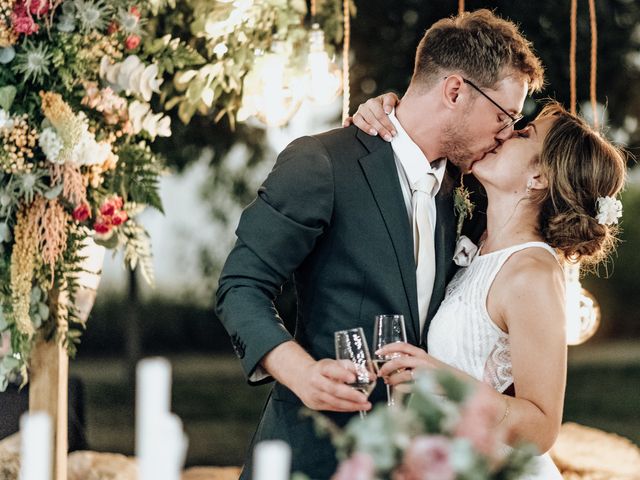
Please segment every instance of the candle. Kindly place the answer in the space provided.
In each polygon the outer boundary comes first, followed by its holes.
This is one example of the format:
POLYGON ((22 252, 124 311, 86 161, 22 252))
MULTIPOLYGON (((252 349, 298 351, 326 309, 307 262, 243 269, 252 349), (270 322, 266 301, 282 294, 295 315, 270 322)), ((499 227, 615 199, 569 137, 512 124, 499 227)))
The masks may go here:
POLYGON ((270 440, 258 443, 254 449, 253 466, 253 480, 288 480, 290 474, 291 450, 288 444, 280 440, 270 440))
POLYGON ((158 439, 157 429, 155 424, 169 414, 171 389, 171 370, 170 363, 164 358, 155 357, 142 360, 138 363, 137 372, 136 407, 136 454, 139 460, 140 480, 156 480, 160 477, 151 476, 154 470, 154 458, 153 451, 158 439))
POLYGON ((50 416, 44 412, 24 413, 20 420, 21 451, 20 474, 20 480, 50 480, 52 472, 52 444, 53 436, 50 416))
POLYGON ((151 479, 156 480, 180 480, 186 454, 187 444, 187 439, 183 431, 182 423, 178 416, 174 414, 164 414, 154 422, 153 429, 155 433, 149 442, 148 449, 145 453, 145 457, 141 459, 141 464, 145 464, 144 476, 140 476, 141 480, 151 479))

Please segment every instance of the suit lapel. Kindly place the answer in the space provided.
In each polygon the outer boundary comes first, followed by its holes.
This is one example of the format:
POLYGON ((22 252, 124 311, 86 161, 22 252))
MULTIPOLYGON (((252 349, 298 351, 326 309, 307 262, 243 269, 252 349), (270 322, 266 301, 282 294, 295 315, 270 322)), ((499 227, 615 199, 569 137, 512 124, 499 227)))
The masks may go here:
POLYGON ((447 280, 447 273, 449 272, 455 248, 455 230, 456 218, 454 213, 453 202, 453 180, 447 171, 443 180, 443 184, 436 198, 436 205, 437 213, 435 233, 434 238, 435 248, 436 274, 431 298, 422 338, 423 345, 426 345, 426 338, 430 322, 437 311, 444 296, 447 280))
POLYGON ((401 189, 392 149, 390 145, 378 139, 359 132, 358 136, 371 153, 359 160, 365 176, 382 216, 393 245, 400 271, 407 301, 410 308, 411 318, 406 328, 412 328, 415 340, 419 340, 419 323, 416 287, 415 264, 413 252, 413 242, 411 230, 401 189))

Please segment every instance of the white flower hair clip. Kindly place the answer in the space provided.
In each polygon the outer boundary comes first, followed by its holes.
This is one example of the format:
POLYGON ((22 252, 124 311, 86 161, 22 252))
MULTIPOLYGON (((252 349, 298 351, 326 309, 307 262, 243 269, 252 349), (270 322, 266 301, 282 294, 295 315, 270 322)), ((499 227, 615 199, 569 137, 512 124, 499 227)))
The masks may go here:
POLYGON ((618 224, 618 220, 622 215, 622 205, 621 201, 613 197, 607 196, 605 197, 599 197, 596 202, 597 210, 596 218, 599 224, 604 225, 618 224))

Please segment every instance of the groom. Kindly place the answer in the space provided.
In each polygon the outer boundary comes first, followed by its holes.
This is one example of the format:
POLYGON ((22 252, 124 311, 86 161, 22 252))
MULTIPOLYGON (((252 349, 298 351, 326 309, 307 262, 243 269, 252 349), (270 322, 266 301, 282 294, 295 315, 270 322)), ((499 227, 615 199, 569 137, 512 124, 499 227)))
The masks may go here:
MULTIPOLYGON (((409 343, 425 347, 428 326, 443 297, 446 284, 454 272, 453 255, 456 237, 452 187, 456 180, 449 171, 453 165, 464 170, 511 135, 528 90, 539 89, 543 80, 540 62, 514 24, 483 10, 438 21, 426 32, 416 52, 415 72, 401 103, 390 116, 398 133, 390 144, 351 127, 295 140, 280 154, 273 169, 242 216, 236 232, 238 239, 222 270, 217 297, 217 312, 229 334, 250 384, 276 380, 253 440, 282 439, 293 448, 293 471, 301 471, 314 479, 328 479, 336 469, 335 453, 328 439, 316 437, 311 419, 298 415, 302 407, 323 411, 341 426, 356 412, 384 399, 383 388, 376 389, 369 399, 346 384, 354 381, 354 375, 334 360, 334 331, 361 326, 370 339, 375 314, 387 313, 404 314, 409 343), (286 330, 273 304, 284 282, 293 276, 298 307, 295 335, 286 330), (426 177, 429 186, 413 194, 426 177)), ((251 477, 251 451, 241 478, 251 477)))

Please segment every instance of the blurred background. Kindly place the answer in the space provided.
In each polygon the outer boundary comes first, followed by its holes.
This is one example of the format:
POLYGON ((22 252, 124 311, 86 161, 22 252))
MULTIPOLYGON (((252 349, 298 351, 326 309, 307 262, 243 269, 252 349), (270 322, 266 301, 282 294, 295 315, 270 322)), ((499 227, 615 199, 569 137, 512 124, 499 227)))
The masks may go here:
MULTIPOLYGON (((174 117, 172 138, 156 143, 168 166, 161 188, 166 214, 149 213, 143 218, 153 240, 157 285, 152 291, 134 274, 123 269, 121 258, 107 258, 97 300, 76 358, 71 363, 71 375, 83 381, 86 442, 90 449, 133 454, 133 383, 136 361, 143 356, 165 355, 173 362, 173 410, 181 417, 190 440, 188 465, 240 465, 270 386, 250 387, 246 384, 223 327, 216 318, 213 305, 219 271, 234 241, 234 230, 243 207, 252 200, 256 190, 274 163, 278 151, 294 138, 340 126, 341 98, 331 104, 320 108, 304 104, 287 126, 266 128, 251 122, 230 125, 226 117, 215 124, 212 116, 194 116, 187 127, 174 117)), ((640 212, 640 172, 630 160, 628 185, 623 195, 624 212, 620 248, 607 265, 585 276, 582 283, 600 303, 602 322, 594 337, 585 344, 570 348, 570 363, 564 419, 614 432, 640 443, 640 286, 636 280, 640 265, 640 224, 634 221, 640 212)), ((411 78, 415 48, 426 28, 438 19, 457 13, 458 2, 451 0, 355 0, 356 14, 351 20, 351 114, 365 99, 390 90, 401 94, 411 78)), ((635 153, 640 142, 640 3, 635 0, 597 0, 598 47, 597 96, 599 103, 596 113, 606 135, 635 153)), ((526 101, 525 112, 530 120, 540 106, 535 101, 547 97, 569 104, 569 0, 466 1, 466 9, 490 8, 519 24, 546 65, 548 82, 544 92, 526 101)), ((590 31, 587 1, 578 2, 577 41, 577 98, 580 113, 589 119, 594 115, 589 103, 590 31)), ((280 301, 285 317, 294 305, 285 291, 280 301)))

